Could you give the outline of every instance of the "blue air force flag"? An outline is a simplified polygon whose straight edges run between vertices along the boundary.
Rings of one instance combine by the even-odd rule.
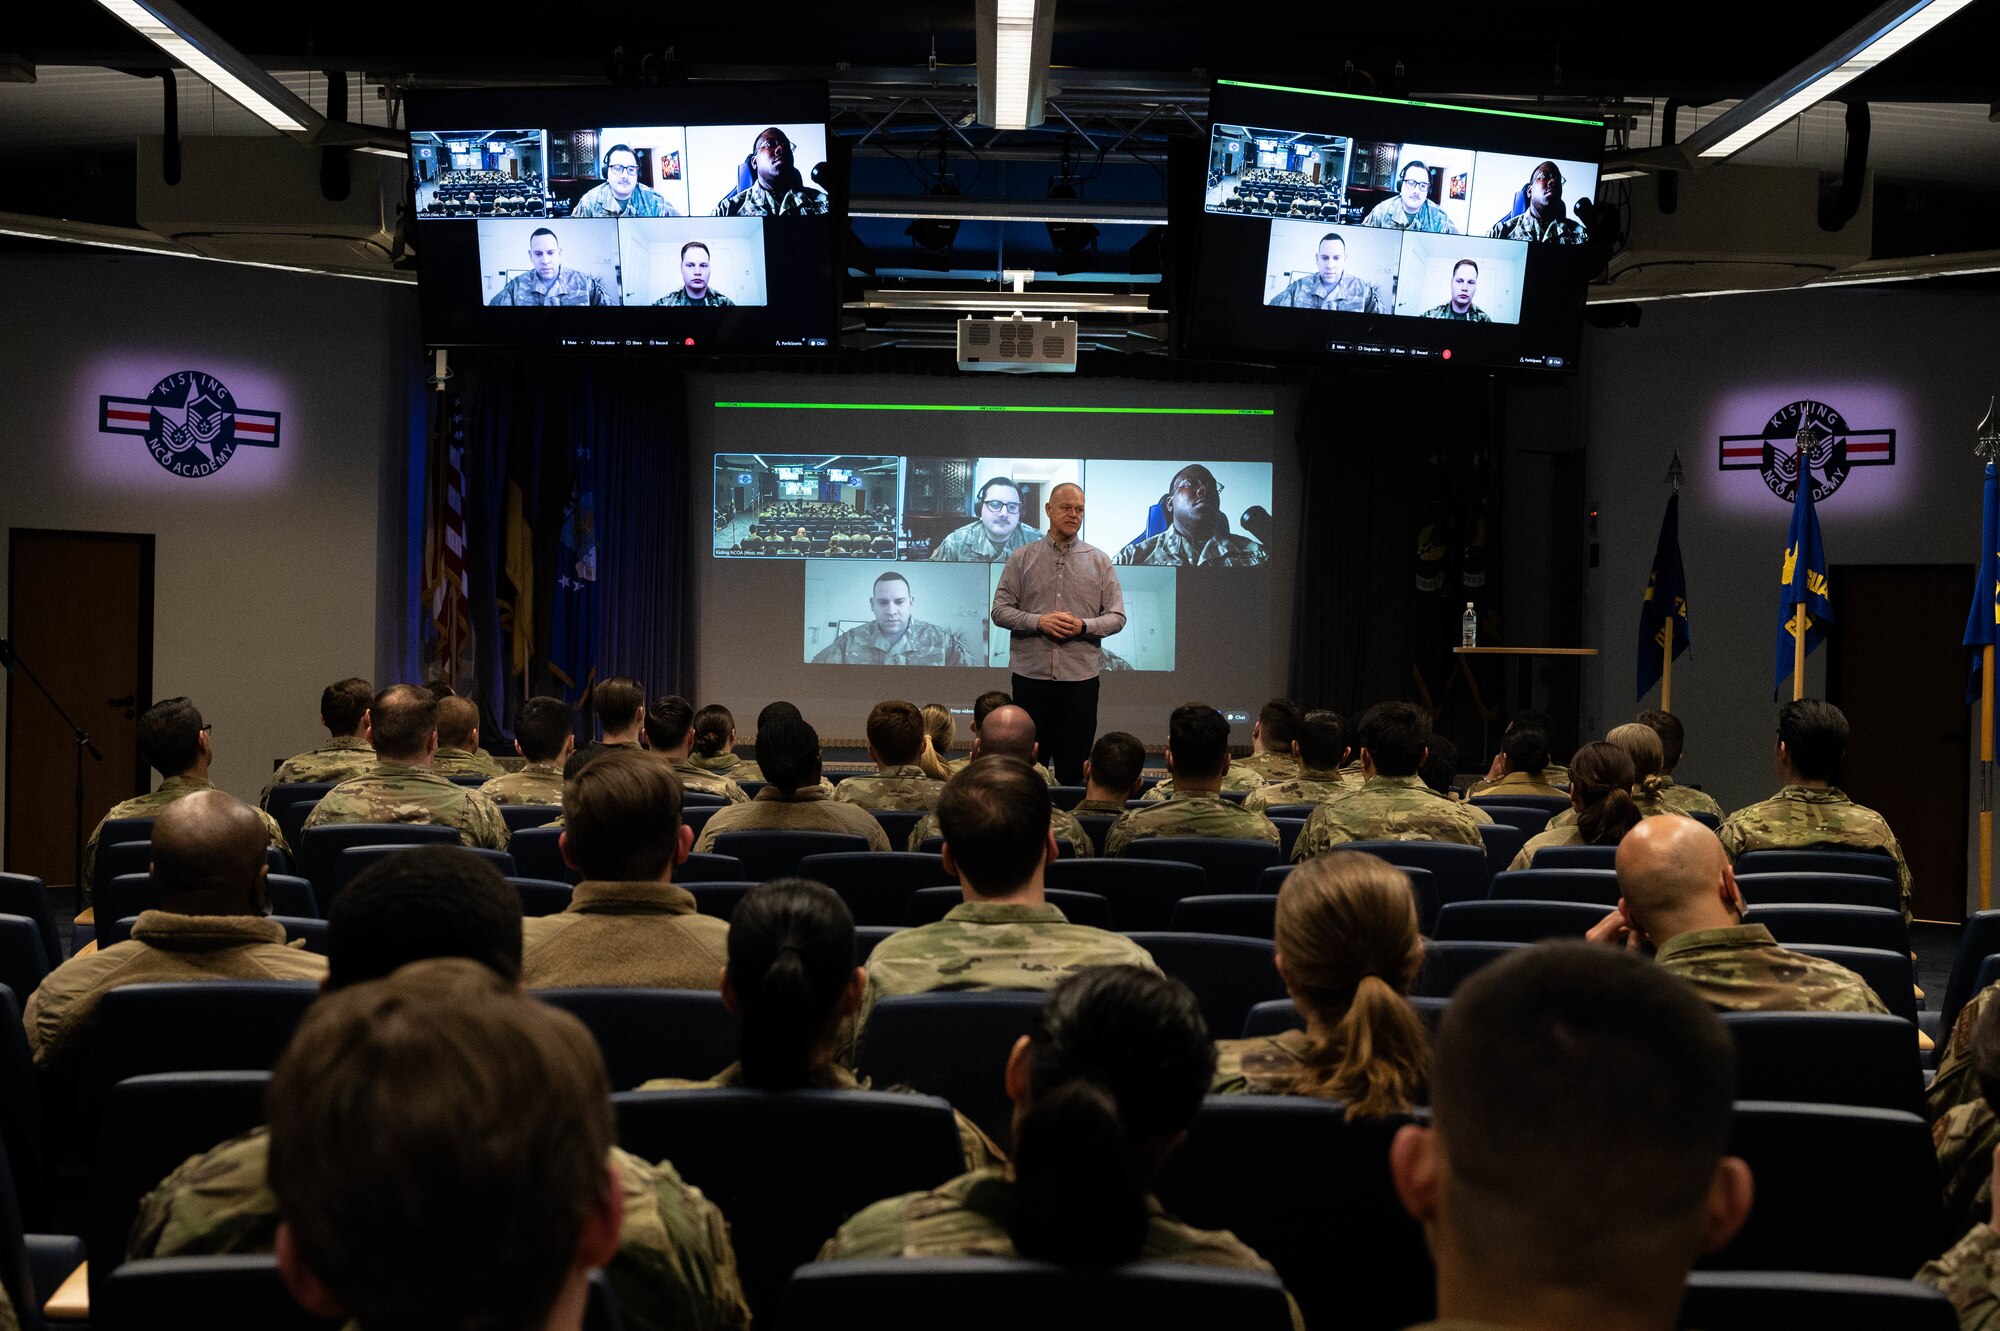
[[[1774,679],[1774,700],[1793,669],[1795,636],[1794,607],[1805,606],[1805,650],[1808,655],[1823,642],[1827,627],[1834,619],[1828,587],[1826,557],[1812,495],[1810,459],[1803,446],[1799,451],[1800,476],[1782,564],[1780,614],[1777,628]]]
[[[1963,645],[1974,649],[1967,695],[1967,703],[1977,700],[1981,690],[1980,649],[2000,641],[1996,626],[2000,626],[2000,468],[1990,461],[1985,467],[1981,554],[1972,602],[1964,630]]]

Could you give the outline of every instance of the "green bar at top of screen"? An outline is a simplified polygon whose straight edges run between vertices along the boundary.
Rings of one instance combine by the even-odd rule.
[[[1406,106],[1582,125],[1603,127],[1604,122],[1585,118],[1557,116],[1531,112],[1446,104],[1263,83],[1222,79],[1217,82],[1225,86],[1344,99],[1401,106]]]
[[[1110,414],[1208,416],[1274,416],[1274,409],[1254,408],[1207,408],[1094,406],[884,403],[808,402],[718,401],[713,404],[718,409],[762,409],[785,410],[957,412],[990,412],[1036,414]]]

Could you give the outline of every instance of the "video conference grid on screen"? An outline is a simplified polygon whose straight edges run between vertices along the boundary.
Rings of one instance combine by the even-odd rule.
[[[1084,485],[1089,498],[1082,538],[1113,554],[1126,604],[1127,627],[1105,646],[1108,670],[1167,671],[1175,667],[1178,580],[1185,570],[1250,569],[1261,584],[1273,530],[1271,465],[1262,462],[775,454],[717,454],[712,554],[733,561],[789,561],[770,572],[798,593],[806,664],[1006,667],[1011,634],[990,624],[990,608],[1009,554],[1043,537],[1042,512],[1056,486]]]

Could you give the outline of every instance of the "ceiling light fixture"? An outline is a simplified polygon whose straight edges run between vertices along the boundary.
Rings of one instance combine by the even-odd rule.
[[[1888,59],[1967,6],[1972,0],[1890,0],[1779,78],[1694,132],[1680,146],[1694,159],[1720,160],[1737,153]]]
[[[305,274],[411,285],[417,280],[414,273],[393,272],[371,273],[354,270],[326,269],[252,260],[228,259],[200,253],[142,230],[0,212],[0,236],[77,245],[145,254],[157,257],[192,259]]]
[[[97,0],[108,11],[274,129],[291,134],[308,134],[325,124],[324,116],[170,0]]]
[[[1056,0],[976,0],[976,49],[978,69],[978,121],[999,130],[1020,130],[1042,124]]]

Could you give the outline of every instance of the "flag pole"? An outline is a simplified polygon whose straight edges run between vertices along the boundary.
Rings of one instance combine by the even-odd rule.
[[[1674,634],[1672,622],[1670,618],[1665,624],[1665,639],[1663,654],[1661,705],[1660,710],[1669,714],[1672,710],[1672,680],[1673,640]]]
[[[1795,640],[1794,647],[1793,700],[1803,699],[1805,683],[1804,677],[1806,650],[1806,607],[1801,603],[1794,608],[1792,627]]]
[[[1993,863],[1993,797],[1995,749],[1995,645],[1989,641],[1981,650],[1980,763],[1978,828],[1979,848],[1979,908],[1983,911],[1992,907]],[[1996,419],[1994,401],[1990,399],[1987,413],[1980,424],[1976,454],[1985,462],[2000,461],[2000,419]],[[1993,587],[1980,589],[1990,604],[1996,593]],[[1982,569],[1985,559],[1993,553],[1985,550],[1982,554]]]

